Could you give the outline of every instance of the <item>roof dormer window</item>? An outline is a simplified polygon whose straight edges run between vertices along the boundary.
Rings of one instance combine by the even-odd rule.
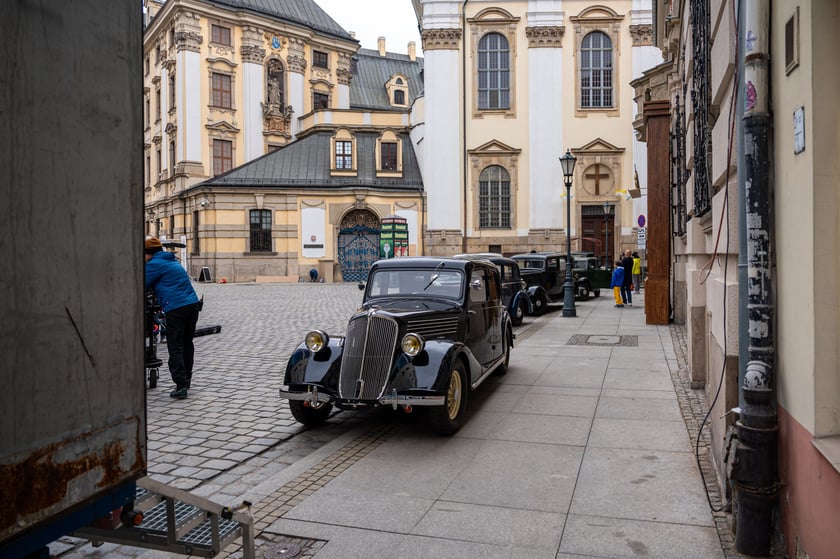
[[[408,93],[408,82],[406,77],[395,73],[386,84],[389,99],[391,106],[398,107],[407,107],[409,98]]]

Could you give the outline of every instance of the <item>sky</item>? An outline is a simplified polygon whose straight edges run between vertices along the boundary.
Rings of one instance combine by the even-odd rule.
[[[386,39],[386,51],[406,55],[408,42],[412,41],[416,43],[417,55],[422,56],[421,41],[411,0],[315,0],[318,5],[348,32],[355,32],[356,39],[360,41],[362,48],[377,49],[377,38],[383,35]]]

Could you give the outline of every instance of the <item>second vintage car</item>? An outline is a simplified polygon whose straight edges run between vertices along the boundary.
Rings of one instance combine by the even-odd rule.
[[[546,312],[548,304],[552,302],[563,302],[564,294],[566,267],[566,257],[565,253],[547,252],[531,252],[511,256],[519,265],[522,277],[528,286],[528,293],[531,298],[535,314],[542,314]],[[573,285],[576,299],[589,299],[593,293],[593,288],[588,278],[573,273]],[[574,271],[574,257],[572,257],[573,267]]]
[[[375,261],[370,270],[361,308],[351,317],[344,336],[331,336],[320,330],[310,332],[289,358],[280,395],[288,400],[294,418],[308,427],[319,425],[327,419],[333,407],[348,410],[379,406],[389,406],[411,412],[417,406],[427,407],[429,423],[437,433],[450,435],[461,427],[470,393],[495,372],[506,373],[514,338],[510,316],[502,303],[499,271],[492,263],[483,260],[419,257]]]
[[[533,313],[532,303],[527,291],[527,285],[521,277],[519,266],[515,260],[505,257],[498,253],[472,253],[455,255],[455,258],[468,259],[482,259],[490,261],[499,269],[502,292],[502,299],[511,317],[513,326],[520,326],[525,316]]]

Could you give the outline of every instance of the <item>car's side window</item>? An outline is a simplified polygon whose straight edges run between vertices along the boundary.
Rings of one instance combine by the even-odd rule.
[[[471,302],[475,303],[486,302],[487,300],[487,282],[485,279],[483,270],[473,270],[470,282],[470,290],[469,290]]]
[[[498,301],[501,297],[498,291],[499,282],[497,280],[497,276],[491,273],[486,276],[487,295],[488,295],[490,301]]]
[[[547,269],[551,271],[559,269],[558,268],[558,260],[555,258],[551,258],[547,260]]]

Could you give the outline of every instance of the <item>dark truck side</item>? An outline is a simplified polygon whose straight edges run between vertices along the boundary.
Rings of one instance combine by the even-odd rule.
[[[143,280],[142,231],[143,225],[141,11],[138,3],[82,1],[0,2],[0,63],[5,70],[0,93],[0,200],[0,241],[4,270],[0,277],[0,348],[3,388],[0,398],[0,557],[20,557],[44,551],[45,544],[129,502],[135,496],[135,481],[146,472],[146,419],[143,371]]]

